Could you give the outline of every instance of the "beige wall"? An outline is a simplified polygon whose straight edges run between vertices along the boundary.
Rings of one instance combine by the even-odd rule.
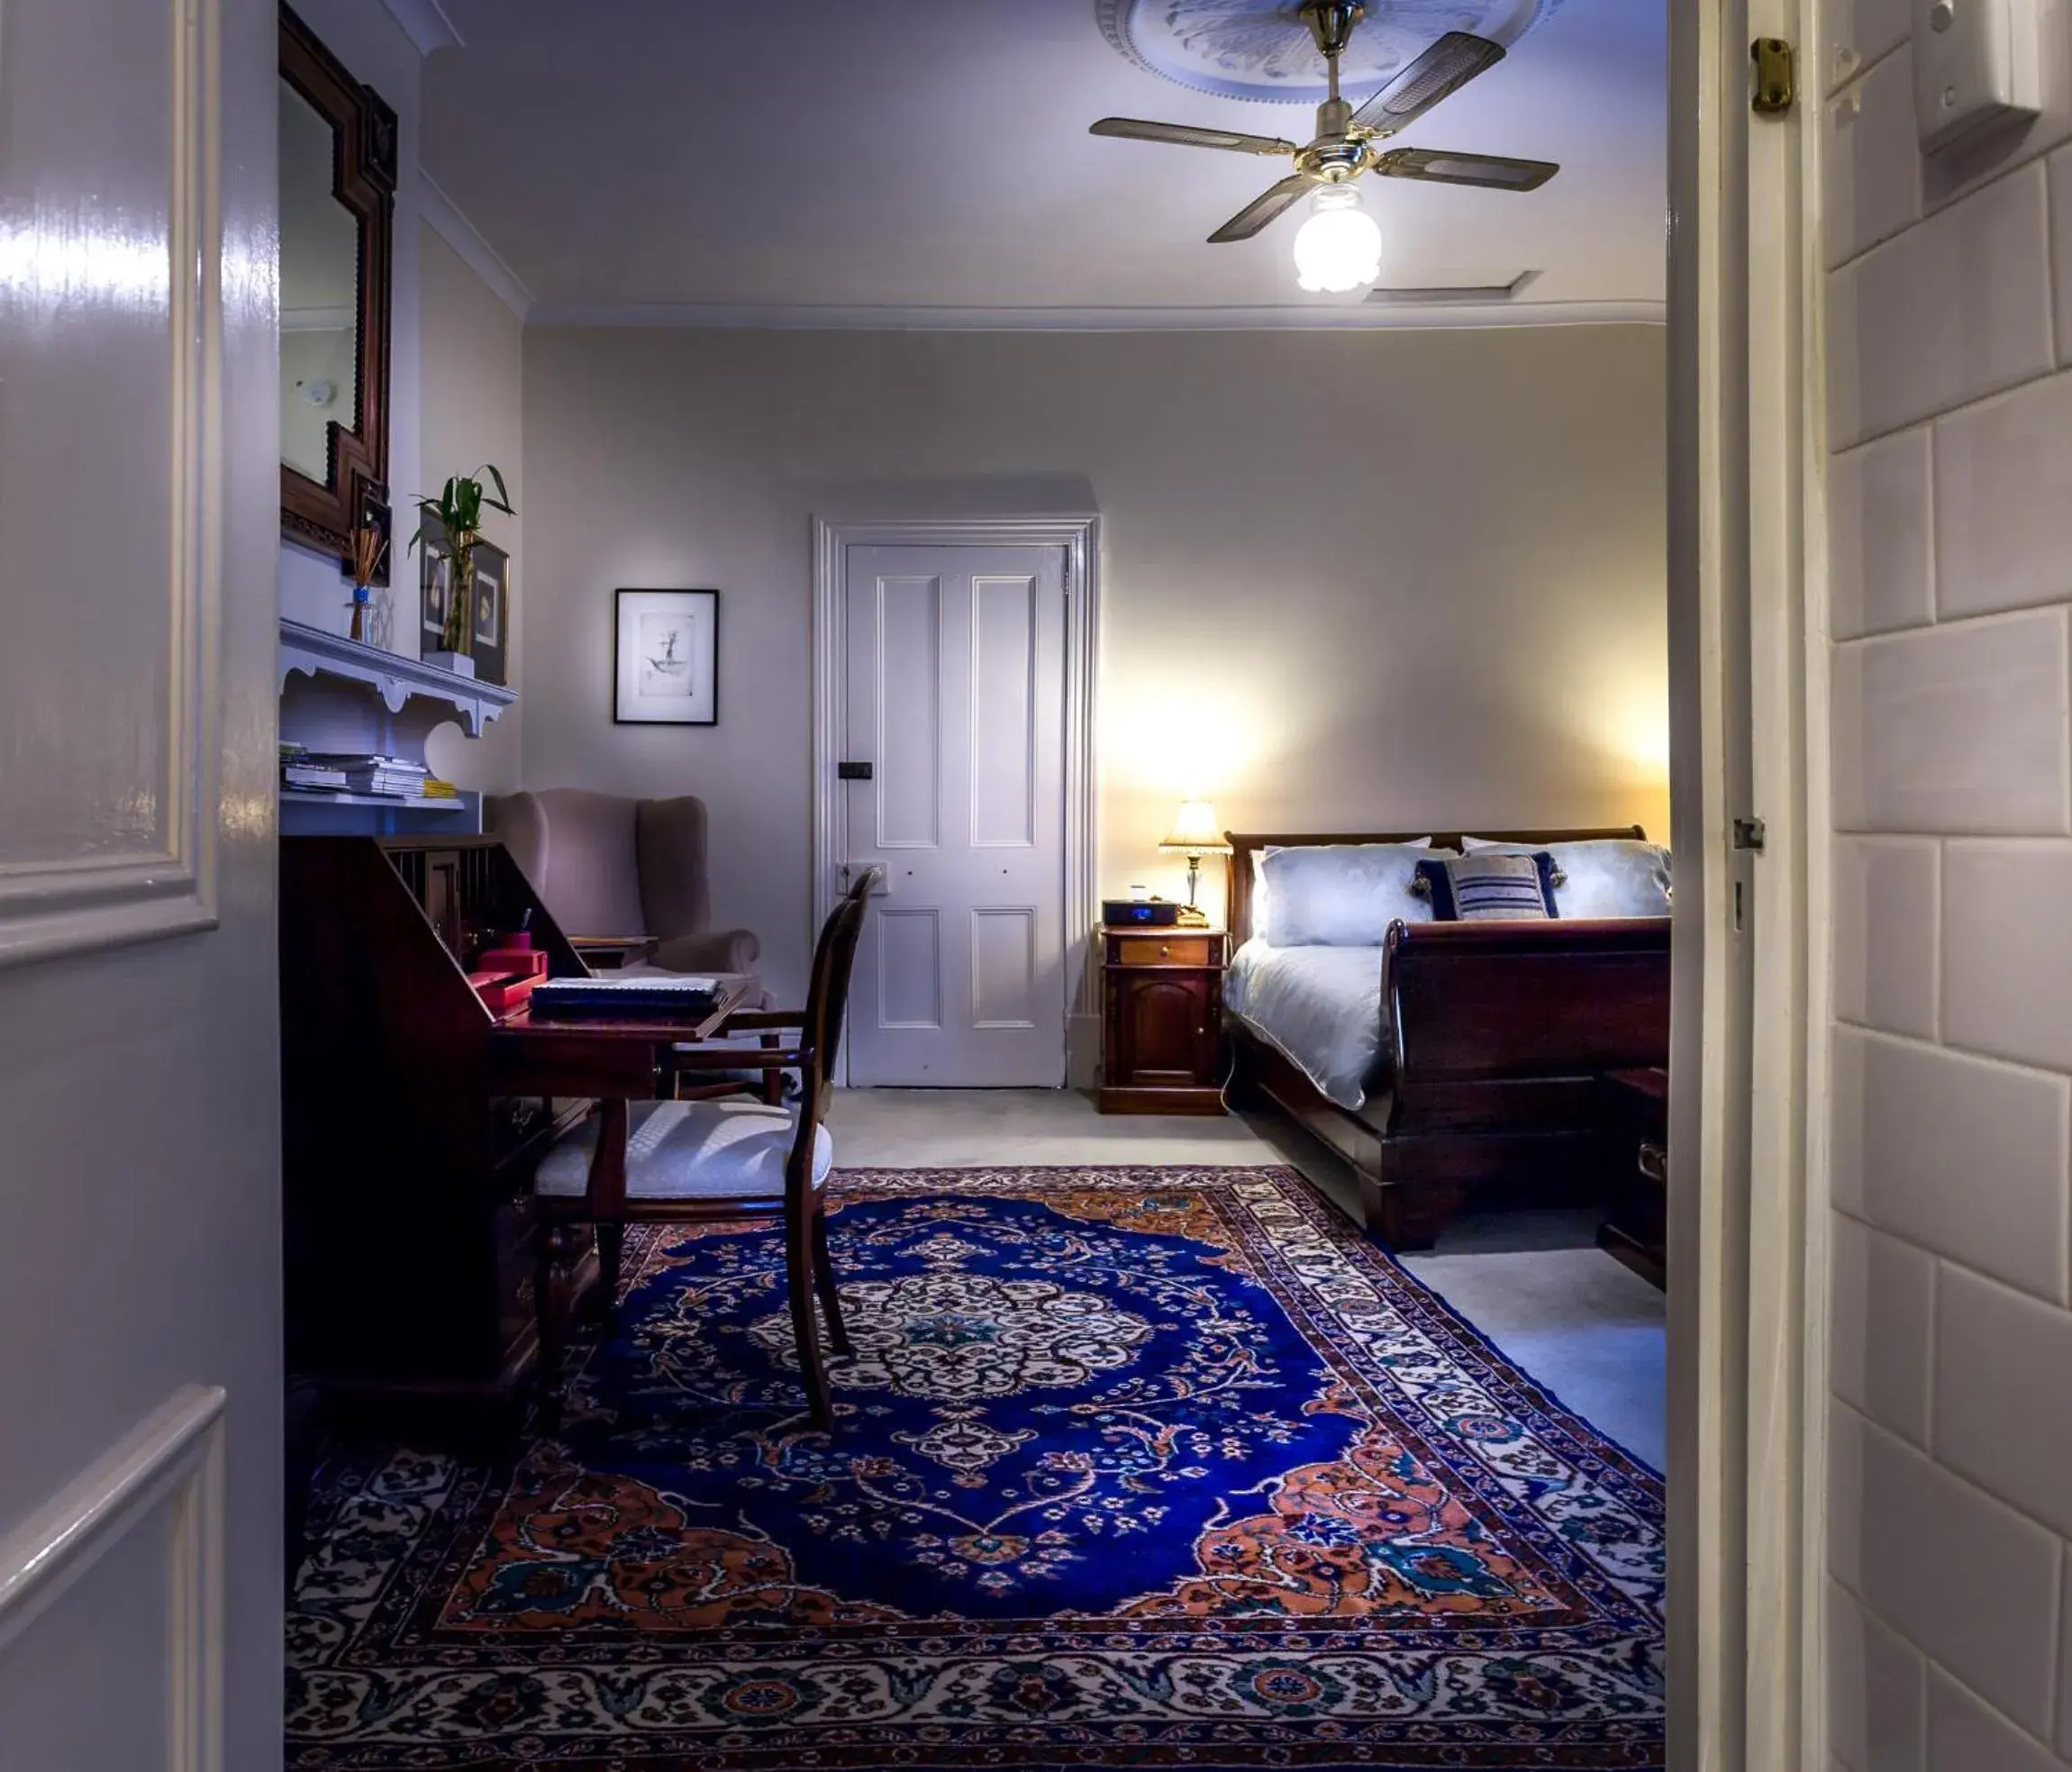
[[[2071,132],[2072,23],[2050,20],[2053,106],[2029,136],[1923,164],[1913,145],[1906,7],[1833,5],[1842,68],[1866,67],[1845,101],[1825,108],[1833,634],[1836,981],[1831,1540],[1831,1746],[1847,1772],[2063,1768],[2072,1749],[2072,1271],[2068,1271],[2067,1123],[2072,1105],[2072,756],[2067,750],[2067,631],[2072,571],[2072,149],[2041,159],[2038,148]]]
[[[507,680],[519,686],[523,628],[523,586],[527,577],[523,402],[523,332],[522,322],[428,224],[422,229],[421,335],[422,339],[421,450],[427,493],[449,477],[493,463],[503,472],[517,517],[489,513],[483,533],[511,555]],[[428,748],[434,770],[463,786],[503,793],[519,786],[523,695],[475,742],[465,740],[458,725],[442,728]],[[418,611],[416,558],[409,556],[395,577],[398,631],[414,648]],[[398,539],[407,536],[416,511],[412,500],[398,496]]]
[[[1106,546],[1100,698],[1102,887],[1182,879],[1154,845],[1183,794],[1206,794],[1231,827],[1307,829],[1637,821],[1667,834],[1662,333],[1637,327],[1398,333],[934,334],[532,330],[526,340],[528,659],[523,682],[526,783],[704,795],[714,810],[716,914],[759,930],[780,988],[801,979],[809,923],[811,516],[1099,508]],[[720,723],[713,729],[613,726],[609,652],[614,586],[721,588]]]

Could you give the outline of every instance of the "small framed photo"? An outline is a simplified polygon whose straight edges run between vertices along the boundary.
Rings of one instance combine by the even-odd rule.
[[[510,572],[510,558],[504,551],[487,542],[478,542],[473,552],[470,598],[470,646],[477,679],[502,686],[505,682]]]
[[[615,682],[613,715],[615,723],[716,724],[716,640],[718,594],[717,590],[657,590],[619,589],[615,594],[614,623]]]
[[[418,550],[421,618],[420,630],[420,656],[444,650],[448,616],[450,604],[452,569],[442,527],[428,517],[421,529]]]

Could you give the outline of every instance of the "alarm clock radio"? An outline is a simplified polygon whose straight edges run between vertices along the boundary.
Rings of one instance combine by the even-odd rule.
[[[1102,907],[1103,923],[1112,927],[1132,925],[1171,927],[1177,926],[1182,908],[1177,903],[1156,898],[1143,899],[1104,899]]]

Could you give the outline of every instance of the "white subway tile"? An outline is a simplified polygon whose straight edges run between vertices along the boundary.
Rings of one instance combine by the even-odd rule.
[[[1862,1424],[1860,1488],[1855,1496],[1837,1492],[1831,1505],[1855,1513],[1853,1531],[1860,1541],[1858,1593],[1868,1608],[2023,1728],[2040,1736],[2051,1728],[2055,1681],[2060,1543],[2054,1536],[1872,1424]]]
[[[2072,1313],[1954,1267],[1945,1267],[1937,1279],[1933,1452],[1941,1462],[2063,1534],[2072,1534]]]
[[[1822,34],[1830,50],[1828,68],[1822,82],[1831,92],[1861,69],[1907,41],[1910,26],[1909,0],[1823,0]]]
[[[1928,1443],[1934,1260],[1921,1250],[1839,1213],[1832,1221],[1831,1378],[1835,1394],[1877,1422],[1920,1445]]]
[[[1928,1684],[1928,1772],[2064,1772],[2063,1763],[2047,1749],[1936,1667],[1931,1670]]]
[[[1937,611],[1945,619],[2072,598],[2072,374],[2038,380],[1995,400],[1942,417],[1934,425],[1934,521]]]
[[[2053,363],[2044,169],[2039,159],[1983,187],[1829,275],[1829,409],[1831,438],[1838,450],[2043,374]]]
[[[1865,1611],[1847,1590],[1831,1583],[1829,1589],[1828,1681],[1830,1746],[1843,1764],[1865,1772],[1921,1772],[1923,1763],[1923,1730],[1927,1666],[1920,1652]]]
[[[1866,1221],[2034,1293],[2062,1303],[2067,1294],[2067,1079],[1871,1034],[1850,1034],[1859,1044],[1860,1079],[1853,1099],[1838,1090],[1835,1101],[1834,1148],[1838,1204],[1855,1194]],[[1837,1038],[1838,1062],[1844,1045],[1842,1029]]]
[[[2063,834],[2067,831],[2067,665],[2064,611],[2049,610],[1851,642],[1835,649],[1832,709],[1835,818],[1844,830],[1995,834]]]
[[[1832,633],[1837,639],[1926,624],[1933,619],[1931,532],[1931,432],[1924,426],[1895,433],[1831,459],[1828,488],[1830,613]]]
[[[1945,1037],[1952,1045],[2072,1072],[2072,845],[2051,842],[1958,841],[1949,844],[1944,858],[1942,938],[1943,1022]]]
[[[1938,925],[1940,862],[1940,845],[1929,839],[1842,837],[1834,841],[1833,913],[1835,1013],[1840,1018],[1885,1031],[1933,1038],[1937,1025]]]
[[[1913,105],[1911,52],[1903,47],[1832,99],[1823,116],[1828,134],[1823,159],[1822,227],[1826,266],[1833,268],[1912,224],[1921,214],[1920,166]]]

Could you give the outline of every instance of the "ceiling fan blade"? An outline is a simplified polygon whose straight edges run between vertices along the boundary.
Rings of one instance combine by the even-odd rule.
[[[1292,154],[1297,151],[1297,143],[1286,140],[1187,125],[1116,117],[1100,119],[1090,126],[1090,132],[1096,135],[1230,150],[1262,155]]]
[[[1559,170],[1558,163],[1507,157],[1416,149],[1396,149],[1377,155],[1372,169],[1380,176],[1523,192],[1540,188]]]
[[[1309,174],[1297,173],[1277,183],[1231,218],[1209,237],[1210,243],[1227,243],[1250,239],[1263,230],[1319,182]]]
[[[1352,123],[1385,137],[1394,134],[1505,56],[1504,47],[1489,40],[1463,32],[1451,32],[1440,38],[1381,91],[1364,103],[1353,114]]]

